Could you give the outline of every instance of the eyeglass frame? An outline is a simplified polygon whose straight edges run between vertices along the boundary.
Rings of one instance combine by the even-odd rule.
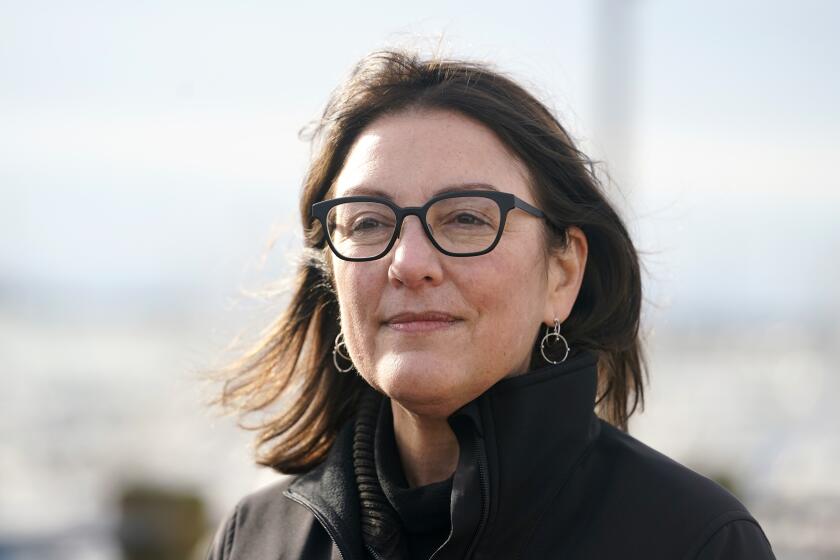
[[[465,190],[441,194],[433,197],[421,206],[401,207],[387,198],[363,195],[336,198],[313,203],[310,209],[310,219],[317,219],[321,225],[324,232],[324,238],[335,256],[340,259],[352,262],[363,262],[376,260],[385,256],[391,249],[400,235],[404,219],[412,215],[418,218],[428,239],[436,249],[445,255],[456,257],[469,257],[487,254],[496,247],[502,236],[506,222],[507,214],[516,207],[537,218],[546,219],[544,212],[511,193],[486,190]],[[485,250],[467,253],[455,253],[445,250],[434,238],[427,221],[427,213],[429,208],[438,201],[450,198],[462,198],[465,197],[481,197],[493,200],[500,208],[500,220],[495,239]],[[369,257],[349,257],[342,255],[332,243],[327,223],[328,212],[334,207],[349,202],[374,202],[386,205],[395,213],[396,220],[390,241],[379,254]]]

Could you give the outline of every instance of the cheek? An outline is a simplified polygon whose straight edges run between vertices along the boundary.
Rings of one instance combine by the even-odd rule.
[[[491,328],[506,332],[513,327],[521,328],[535,321],[540,322],[543,308],[545,304],[546,282],[542,257],[528,252],[507,250],[490,253],[487,257],[493,256],[482,263],[480,267],[472,267],[472,271],[465,271],[462,277],[463,292],[477,309],[488,321],[484,321],[484,328]]]
[[[535,255],[528,252],[508,252],[499,254],[500,258],[492,262],[493,268],[476,275],[472,285],[476,305],[484,316],[481,326],[480,338],[485,341],[498,353],[501,346],[510,353],[509,358],[518,361],[530,356],[534,336],[542,322],[547,301],[547,281],[542,254]]]
[[[376,324],[376,310],[382,294],[384,273],[371,263],[342,263],[334,268],[334,278],[339,304],[341,325],[349,348],[354,357],[367,354],[365,345],[372,340],[371,333]]]

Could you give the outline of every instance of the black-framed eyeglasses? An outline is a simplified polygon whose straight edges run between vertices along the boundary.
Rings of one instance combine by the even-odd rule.
[[[420,207],[401,207],[384,198],[371,196],[354,196],[337,198],[316,203],[311,206],[310,217],[318,220],[326,234],[326,239],[333,252],[338,258],[349,261],[368,261],[380,258],[389,252],[400,234],[405,217],[413,215],[418,217],[429,240],[442,253],[449,256],[466,257],[487,254],[497,245],[503,233],[508,211],[518,208],[538,218],[546,218],[543,212],[512,194],[503,192],[482,190],[453,192],[435,196]]]

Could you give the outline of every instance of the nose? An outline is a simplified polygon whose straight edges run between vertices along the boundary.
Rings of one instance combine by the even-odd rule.
[[[415,216],[407,216],[403,222],[401,231],[392,250],[393,254],[388,273],[389,280],[393,285],[417,288],[427,285],[436,285],[440,283],[443,277],[443,272],[441,258],[443,254],[438,251],[427,236],[419,219]]]

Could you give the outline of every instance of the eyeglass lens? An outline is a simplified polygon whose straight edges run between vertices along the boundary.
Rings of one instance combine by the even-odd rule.
[[[426,215],[427,225],[436,243],[444,250],[454,254],[466,254],[480,252],[489,248],[497,237],[501,220],[501,212],[498,204],[492,199],[481,197],[455,197],[438,200],[429,207]],[[346,202],[333,207],[327,215],[328,233],[335,250],[346,258],[366,258],[376,256],[383,252],[390,242],[396,225],[396,215],[390,206],[376,202]]]

